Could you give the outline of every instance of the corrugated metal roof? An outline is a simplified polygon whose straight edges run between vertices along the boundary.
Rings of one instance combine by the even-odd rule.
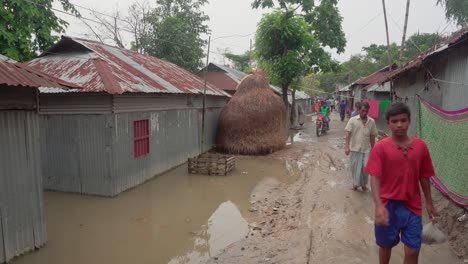
[[[210,63],[208,66],[208,71],[209,69],[214,67],[220,69],[225,72],[228,76],[238,84],[242,81],[242,79],[246,77],[247,75],[246,73],[242,72],[224,65],[214,63]],[[276,86],[270,84],[270,87],[274,92],[278,94],[282,94],[282,89]]]
[[[419,54],[414,58],[404,65],[398,68],[391,73],[386,80],[394,78],[406,71],[413,69],[418,68],[429,58],[438,54],[445,52],[451,48],[459,45],[468,41],[468,28],[465,28],[456,33],[446,41],[442,43],[437,44],[427,51]]]
[[[0,59],[0,84],[10,86],[18,86],[39,88],[40,87],[67,89],[67,87],[77,87],[76,85],[59,80],[46,74],[32,68],[26,65],[20,63],[16,63],[12,60],[9,60],[6,56],[2,56],[7,59]]]
[[[204,82],[199,77],[169,62],[150,56],[111,46],[94,41],[78,38],[63,36],[61,40],[54,46],[38,58],[27,63],[31,66],[53,76],[79,85],[83,87],[82,92],[105,92],[111,94],[136,93],[186,93],[199,94],[204,92]],[[230,97],[228,94],[207,83],[206,94]]]
[[[226,72],[229,77],[234,80],[238,83],[242,82],[241,81],[247,74],[243,72],[237,70],[223,65],[214,63],[209,63],[212,65],[219,68],[225,72]],[[210,68],[210,65],[209,66]]]

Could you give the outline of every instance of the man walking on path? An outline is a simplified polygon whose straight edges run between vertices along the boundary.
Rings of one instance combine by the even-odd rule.
[[[344,121],[346,108],[346,104],[344,100],[343,99],[339,105],[340,117],[341,122],[343,122]]]
[[[353,117],[359,115],[359,113],[361,106],[361,102],[356,102],[355,105],[355,110],[351,113],[351,117]]]
[[[368,175],[363,172],[371,150],[375,143],[375,138],[378,133],[374,119],[373,119],[367,115],[369,109],[369,105],[367,102],[363,102],[359,110],[359,115],[352,117],[348,122],[345,128],[347,132],[345,150],[345,154],[347,155],[351,154],[350,158],[351,160],[351,167],[353,179],[353,185],[352,190],[357,190],[358,187],[361,187],[363,191],[367,191]]]
[[[387,123],[392,132],[392,136],[384,139],[377,143],[371,153],[365,171],[372,176],[371,184],[375,208],[375,232],[376,242],[379,247],[379,256],[380,264],[389,264],[392,248],[398,244],[400,240],[404,243],[404,264],[417,264],[421,245],[422,227],[422,204],[419,184],[424,192],[426,210],[431,220],[437,215],[432,200],[429,178],[435,174],[429,151],[425,142],[419,138],[407,136],[407,132],[410,122],[410,110],[404,103],[396,103],[389,108],[386,113]]]

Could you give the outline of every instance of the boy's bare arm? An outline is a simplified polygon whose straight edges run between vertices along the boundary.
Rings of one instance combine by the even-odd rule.
[[[388,226],[389,224],[389,216],[388,212],[386,208],[381,201],[380,196],[380,180],[376,177],[372,176],[371,179],[371,186],[375,208],[375,223],[378,225]]]
[[[437,216],[438,216],[438,214],[433,205],[430,183],[428,178],[421,178],[420,181],[421,187],[423,191],[425,199],[426,209],[430,219],[432,219]]]

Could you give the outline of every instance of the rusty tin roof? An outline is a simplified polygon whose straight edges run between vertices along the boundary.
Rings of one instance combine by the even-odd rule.
[[[75,89],[77,86],[73,84],[60,80],[30,67],[24,64],[18,63],[4,56],[0,57],[0,84],[8,86],[18,86],[27,87],[42,88],[40,87],[49,88],[53,88],[66,89],[70,87]]]
[[[136,93],[181,93],[202,94],[204,89],[204,81],[197,76],[172,63],[151,56],[89,40],[74,37],[62,36],[61,40],[38,58],[27,63],[32,67],[38,69],[55,77],[82,86],[81,92],[105,92],[111,94]],[[207,83],[206,93],[210,95],[225,96],[229,97],[228,94]]]

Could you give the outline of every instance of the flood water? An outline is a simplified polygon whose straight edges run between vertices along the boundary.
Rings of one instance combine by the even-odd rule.
[[[121,194],[114,198],[105,198],[50,192],[44,194],[48,241],[47,246],[19,258],[12,262],[18,264],[77,264],[110,263],[115,264],[142,263],[202,263],[232,243],[242,239],[249,231],[247,219],[249,215],[250,201],[255,199],[255,193],[267,192],[279,182],[293,181],[289,178],[283,161],[261,158],[239,158],[235,170],[230,176],[217,176],[191,175],[187,173],[187,165],[183,165],[144,184]]]

